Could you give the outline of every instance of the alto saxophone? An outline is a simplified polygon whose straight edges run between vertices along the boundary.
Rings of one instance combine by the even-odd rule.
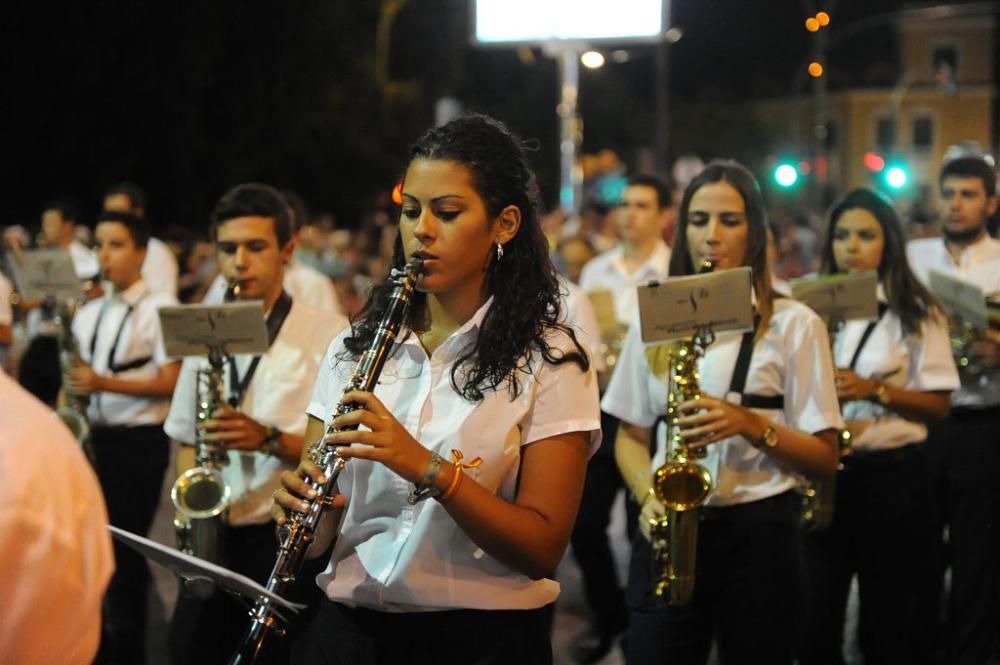
[[[830,527],[834,518],[837,476],[836,474],[827,478],[814,478],[806,480],[802,490],[802,509],[801,520],[804,527],[809,531],[824,531]],[[838,459],[842,459],[852,454],[852,434],[847,426],[837,432],[838,450]],[[845,322],[831,318],[828,324],[828,329],[831,353],[835,361],[835,348],[836,336]],[[838,463],[837,473],[842,470],[844,464]]]
[[[666,462],[655,471],[653,478],[653,492],[665,509],[664,515],[650,521],[653,592],[657,598],[665,597],[669,605],[683,605],[689,602],[694,591],[700,509],[715,486],[710,471],[696,461],[707,456],[705,449],[690,449],[679,429],[680,404],[700,397],[698,362],[705,350],[714,340],[714,333],[708,328],[703,328],[690,338],[671,343],[667,348],[668,369],[666,423],[667,427]],[[707,261],[700,266],[700,273],[710,272],[715,265]]]
[[[60,393],[59,406],[56,413],[80,444],[92,465],[96,461],[91,439],[91,426],[87,413],[90,401],[89,396],[77,394],[65,389]],[[59,363],[64,385],[67,383],[65,379],[73,368],[83,364],[77,341],[72,331],[73,307],[64,300],[56,306],[55,317],[58,328],[58,343]]]
[[[196,370],[195,450],[195,466],[178,477],[171,490],[171,497],[178,514],[174,522],[179,549],[186,553],[217,564],[222,562],[224,547],[223,535],[231,491],[220,470],[229,462],[226,450],[217,443],[204,440],[204,422],[224,405],[224,373],[227,357],[220,348],[210,348],[208,355],[208,367],[201,367]],[[230,302],[238,296],[239,288],[237,281],[233,279],[227,283],[224,302]]]
[[[318,483],[309,478],[305,479],[306,484],[318,494],[309,503],[305,512],[293,512],[279,533],[280,542],[276,562],[265,586],[268,591],[281,595],[295,582],[321,519],[337,494],[336,484],[347,460],[338,454],[337,446],[325,443],[326,436],[334,432],[357,429],[355,425],[338,430],[328,425],[322,438],[311,444],[308,453],[310,460],[322,470],[325,482]],[[403,270],[393,269],[391,275],[395,286],[370,345],[361,356],[350,380],[344,389],[344,394],[356,390],[368,392],[373,390],[408,311],[412,295],[422,269],[422,259],[416,258],[409,262]],[[260,598],[250,611],[251,623],[239,647],[230,660],[230,665],[243,665],[254,662],[262,652],[267,638],[273,631],[279,634],[285,632],[278,624],[280,617],[269,599]],[[357,409],[354,404],[341,399],[331,420]]]

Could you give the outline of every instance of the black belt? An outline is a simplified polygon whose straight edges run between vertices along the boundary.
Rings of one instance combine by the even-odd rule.
[[[851,453],[842,460],[846,471],[853,465],[859,465],[879,467],[894,466],[923,453],[922,442],[914,442],[890,449],[874,450],[865,450],[854,448]]]
[[[751,521],[762,521],[788,517],[798,520],[801,513],[802,494],[795,490],[788,490],[779,494],[759,500],[724,506],[706,506],[701,509],[701,521],[719,521],[728,520]]]

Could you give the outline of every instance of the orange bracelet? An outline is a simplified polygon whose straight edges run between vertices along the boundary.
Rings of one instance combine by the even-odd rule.
[[[468,468],[476,468],[482,464],[482,460],[479,456],[467,464],[463,462],[464,455],[460,450],[454,449],[451,452],[453,460],[454,474],[447,488],[437,499],[440,503],[449,498],[457,491],[464,475],[463,469]]]

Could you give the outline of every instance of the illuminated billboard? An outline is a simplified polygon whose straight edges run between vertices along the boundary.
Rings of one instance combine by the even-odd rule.
[[[474,0],[474,41],[480,44],[519,44],[567,41],[613,41],[618,42],[657,41],[666,29],[666,0]]]

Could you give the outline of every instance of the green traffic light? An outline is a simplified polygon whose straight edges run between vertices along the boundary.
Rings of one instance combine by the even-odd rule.
[[[886,184],[893,189],[901,189],[908,183],[908,176],[905,170],[899,166],[892,166],[886,170],[885,177]]]
[[[781,163],[775,169],[773,175],[774,179],[779,186],[786,188],[794,186],[798,180],[799,176],[797,169],[789,163]]]

